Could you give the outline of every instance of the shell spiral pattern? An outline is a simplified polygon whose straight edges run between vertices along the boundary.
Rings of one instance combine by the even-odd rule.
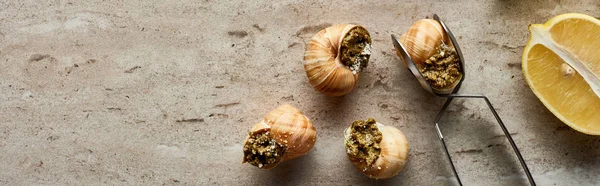
[[[403,170],[405,165],[408,160],[408,154],[409,150],[408,145],[408,141],[403,133],[398,129],[394,127],[378,124],[378,127],[382,133],[382,140],[380,144],[381,148],[381,152],[380,157],[376,160],[374,164],[368,167],[364,168],[361,172],[371,178],[378,179],[385,179],[390,178],[396,175]],[[360,166],[360,163],[354,162],[355,166]]]
[[[307,45],[304,57],[305,62],[304,67],[310,83],[317,91],[330,96],[339,96],[344,95],[352,91],[358,84],[360,70],[365,67],[368,60],[368,55],[370,55],[370,37],[364,28],[360,26],[348,24],[339,24],[327,28],[320,31],[311,39]],[[367,60],[362,62],[364,64],[358,64],[347,66],[348,62],[342,61],[340,50],[346,36],[349,36],[353,29],[360,29],[364,30],[367,40],[365,45],[363,54],[367,56]]]
[[[430,19],[423,19],[414,23],[405,34],[401,37],[400,41],[406,49],[408,53],[416,64],[421,64],[428,58],[433,55],[436,51],[436,47],[440,46],[444,42],[443,39],[446,38],[442,27],[440,23],[434,20]]]

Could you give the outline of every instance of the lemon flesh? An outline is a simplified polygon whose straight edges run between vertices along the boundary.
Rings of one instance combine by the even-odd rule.
[[[525,49],[522,60],[523,73],[531,89],[544,105],[556,116],[566,124],[580,132],[595,135],[600,135],[600,29],[600,21],[592,17],[582,14],[564,14],[556,17],[543,24],[534,24],[529,27],[531,36]]]

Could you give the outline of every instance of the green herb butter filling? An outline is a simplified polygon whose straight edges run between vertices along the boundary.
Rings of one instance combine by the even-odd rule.
[[[345,143],[348,156],[351,160],[360,162],[366,164],[366,166],[370,166],[376,161],[379,156],[381,152],[380,143],[382,140],[382,134],[378,128],[376,122],[373,118],[370,118],[366,120],[358,120],[354,121],[350,128],[346,132],[346,136]]]
[[[244,161],[249,163],[260,168],[267,167],[271,167],[276,164],[280,162],[282,158],[285,151],[284,146],[278,143],[271,137],[271,133],[267,130],[261,130],[254,132],[250,132],[249,137],[244,146]]]
[[[447,88],[453,85],[460,80],[462,75],[460,71],[459,57],[454,49],[445,45],[446,44],[442,44],[438,47],[436,47],[436,53],[428,58],[423,64],[418,65],[419,69],[425,78],[429,83],[433,87],[439,89]]]
[[[360,71],[367,66],[369,58],[371,54],[371,39],[369,34],[367,30],[360,26],[356,26],[348,31],[342,40],[340,48],[340,58],[342,63],[350,68],[354,74]]]

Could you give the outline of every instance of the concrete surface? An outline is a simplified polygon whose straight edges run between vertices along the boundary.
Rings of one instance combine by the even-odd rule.
[[[360,1],[297,1],[286,0],[269,2],[204,0],[179,2],[153,1],[0,1],[0,145],[0,185],[332,185],[454,185],[454,180],[435,133],[433,121],[444,100],[425,93],[394,54],[389,39],[391,33],[402,34],[416,20],[438,13],[457,36],[466,59],[467,75],[461,92],[472,93],[482,92],[489,96],[511,132],[539,185],[600,185],[600,138],[579,133],[564,125],[542,105],[527,86],[520,69],[522,50],[528,37],[527,26],[531,23],[542,23],[560,13],[578,12],[600,17],[600,2],[593,0],[571,1],[550,0],[526,1],[491,0],[487,1],[381,1],[373,4]],[[482,100],[456,100],[442,125],[458,170],[466,185],[524,185],[526,181],[516,158]],[[304,46],[310,37],[325,26],[337,23],[357,23],[369,29],[374,40],[370,65],[362,75],[358,89],[344,97],[326,97],[314,91],[307,81],[302,65]],[[274,170],[266,171],[241,163],[241,143],[250,128],[268,112],[283,103],[292,103],[313,120],[318,132],[316,147],[305,157],[284,163]],[[398,127],[407,135],[411,148],[408,166],[400,175],[388,180],[371,180],[357,172],[345,156],[341,133],[353,120],[374,117],[380,122]]]

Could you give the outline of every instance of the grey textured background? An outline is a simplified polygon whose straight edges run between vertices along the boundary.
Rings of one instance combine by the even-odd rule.
[[[341,185],[397,184],[408,185],[453,185],[452,175],[435,133],[433,121],[444,100],[427,94],[402,65],[392,49],[390,34],[403,34],[414,21],[438,13],[458,38],[466,59],[467,75],[461,93],[484,93],[489,96],[511,132],[539,185],[600,185],[600,138],[579,133],[564,125],[543,106],[527,86],[520,69],[521,54],[528,37],[527,26],[532,23],[542,23],[560,13],[578,12],[600,17],[600,2],[593,0],[571,1],[550,0],[426,1],[296,1],[287,0],[268,2],[240,1],[92,1],[0,1],[0,185],[240,185],[244,184]],[[456,100],[442,125],[460,174],[467,185],[520,185],[526,183],[518,162],[482,100]],[[354,23],[366,26],[373,38],[373,56],[355,91],[343,97],[326,97],[314,91],[307,81],[302,64],[305,43],[315,33],[329,24]],[[250,128],[268,112],[283,103],[292,103],[312,119],[317,129],[318,137],[315,147],[307,156],[284,163],[269,172],[241,163],[241,143]],[[411,147],[408,166],[400,175],[388,180],[371,180],[357,172],[346,157],[341,133],[353,120],[373,117],[384,124],[396,126],[406,134]]]

